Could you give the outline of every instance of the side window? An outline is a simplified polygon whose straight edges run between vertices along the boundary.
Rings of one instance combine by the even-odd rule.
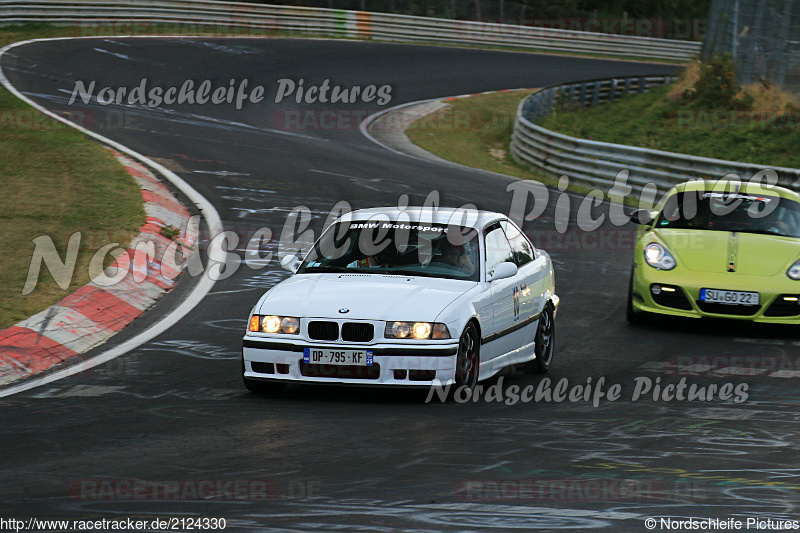
[[[500,223],[504,230],[510,244],[514,262],[520,267],[534,260],[534,253],[530,244],[524,235],[519,231],[515,225],[506,221],[501,221]]]
[[[502,229],[499,224],[494,224],[485,231],[486,264],[487,272],[493,271],[499,263],[508,261],[513,262],[513,256],[510,245]]]

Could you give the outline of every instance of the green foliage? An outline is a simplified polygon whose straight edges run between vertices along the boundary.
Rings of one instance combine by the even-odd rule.
[[[707,109],[724,108],[738,110],[746,110],[752,108],[753,98],[749,95],[742,95],[742,89],[736,80],[735,64],[729,56],[719,54],[700,66],[700,77],[693,87],[685,91],[682,95],[687,104],[696,109]]]

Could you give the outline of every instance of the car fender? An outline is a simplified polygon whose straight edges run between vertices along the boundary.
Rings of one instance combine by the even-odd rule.
[[[475,305],[475,301],[486,291],[486,283],[481,282],[454,300],[443,309],[436,318],[436,322],[440,322],[446,324],[450,333],[452,338],[459,338],[469,321],[473,319],[477,321],[479,329],[483,330],[484,321],[478,306]]]

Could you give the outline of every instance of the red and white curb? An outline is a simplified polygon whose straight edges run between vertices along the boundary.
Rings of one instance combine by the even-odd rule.
[[[99,285],[97,278],[43,311],[0,332],[0,386],[46,370],[102,343],[129,324],[155,303],[162,295],[174,287],[180,271],[171,257],[178,249],[186,259],[196,243],[198,228],[190,222],[190,213],[145,166],[111,149],[115,156],[142,188],[146,221],[121,257],[106,270],[112,274],[120,268],[127,272],[120,281],[110,286]],[[174,242],[161,234],[161,230],[166,227],[178,228],[181,232]],[[148,258],[144,251],[150,246],[155,253]]]

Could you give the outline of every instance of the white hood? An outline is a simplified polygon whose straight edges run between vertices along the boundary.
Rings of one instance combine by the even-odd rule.
[[[434,321],[444,308],[465,292],[475,286],[476,282],[438,278],[412,277],[377,274],[297,274],[270,289],[258,310],[258,314],[323,318],[342,318],[368,320],[399,320]],[[348,314],[339,313],[339,309],[349,309]]]

